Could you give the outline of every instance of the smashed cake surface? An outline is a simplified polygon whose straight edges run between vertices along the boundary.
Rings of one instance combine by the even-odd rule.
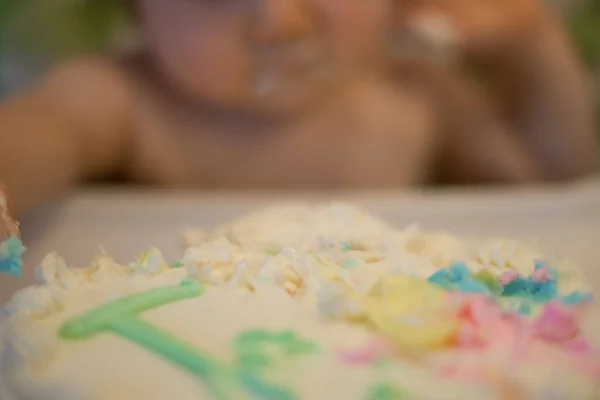
[[[443,232],[422,231],[416,225],[400,230],[349,204],[305,205],[274,206],[230,222],[210,232],[188,232],[184,257],[167,263],[158,250],[152,249],[130,264],[121,266],[105,254],[84,268],[71,268],[57,254],[48,255],[38,270],[38,285],[18,292],[4,309],[0,325],[0,398],[10,400],[35,399],[285,399],[459,399],[596,398],[600,369],[600,327],[597,304],[579,268],[569,261],[547,256],[535,246],[508,239],[462,239]]]

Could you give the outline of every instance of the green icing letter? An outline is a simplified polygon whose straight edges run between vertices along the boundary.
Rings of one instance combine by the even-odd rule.
[[[292,391],[269,384],[248,370],[228,366],[215,360],[209,355],[203,353],[184,341],[141,319],[138,314],[170,303],[200,296],[205,290],[197,282],[185,280],[178,286],[156,288],[128,297],[118,299],[65,323],[58,334],[61,338],[69,340],[83,340],[105,332],[111,332],[129,340],[161,356],[198,377],[204,381],[212,398],[220,400],[235,399],[235,381],[245,388],[254,398],[268,400],[292,400],[297,398]]]
[[[407,394],[403,391],[389,384],[383,383],[378,383],[380,384],[375,384],[369,387],[363,400],[401,400],[408,399]]]
[[[250,370],[259,370],[270,366],[278,359],[294,356],[312,353],[318,351],[318,347],[316,343],[299,338],[295,332],[288,330],[276,333],[260,329],[256,329],[243,332],[236,338],[234,346],[237,356],[239,365]]]
[[[193,285],[186,285],[156,288],[136,295],[115,300],[66,323],[62,328],[60,332],[60,337],[66,339],[84,339],[111,328],[111,323],[124,317],[131,318],[144,311],[168,304],[174,302],[199,296],[203,293],[204,289],[197,283]]]

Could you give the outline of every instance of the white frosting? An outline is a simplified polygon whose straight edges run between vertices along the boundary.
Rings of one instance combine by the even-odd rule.
[[[97,281],[82,278],[79,285],[63,292],[59,307],[51,307],[56,299],[49,293],[50,285],[27,289],[19,293],[7,307],[9,315],[2,320],[0,362],[0,395],[3,400],[39,399],[52,400],[88,399],[209,399],[203,383],[184,370],[165,361],[153,353],[123,338],[107,332],[80,342],[59,339],[57,332],[66,320],[119,296],[126,296],[159,286],[175,285],[188,276],[186,269],[173,269],[154,276],[132,274],[122,278],[116,273]],[[273,330],[294,329],[302,338],[318,342],[321,350],[318,354],[302,357],[289,368],[279,368],[269,371],[269,379],[291,388],[302,398],[314,398],[315,390],[327,398],[359,399],[371,384],[375,383],[375,369],[345,364],[338,359],[337,350],[360,347],[369,341],[369,333],[356,326],[320,323],[309,310],[278,288],[264,288],[253,294],[237,291],[226,286],[210,289],[200,297],[163,306],[143,314],[143,319],[176,334],[181,339],[219,359],[232,360],[232,340],[239,332],[256,327]],[[426,371],[415,369],[407,364],[398,362],[381,372],[393,378],[393,382],[407,389],[429,390],[431,395],[438,392],[422,384],[432,378]],[[449,383],[445,387],[448,395],[439,399],[453,399],[466,394],[479,395],[481,388]],[[54,257],[43,264],[48,271],[60,270],[63,266],[60,260]],[[113,269],[113,263],[108,263],[104,268]],[[251,398],[240,392],[240,398]]]
[[[209,234],[195,235],[192,230],[187,235],[189,247],[182,258],[180,268],[172,268],[156,249],[152,249],[127,266],[117,264],[106,255],[101,255],[87,268],[71,268],[57,254],[51,254],[42,262],[37,274],[39,285],[19,291],[4,309],[0,324],[0,400],[10,400],[209,399],[207,388],[200,379],[148,350],[113,333],[106,332],[82,341],[60,340],[58,333],[62,325],[70,319],[113,300],[163,286],[178,285],[184,280],[195,279],[206,286],[206,292],[198,297],[162,306],[143,313],[141,317],[223,362],[231,363],[234,358],[232,342],[241,331],[258,328],[274,331],[293,329],[304,339],[318,343],[320,351],[279,365],[265,373],[270,380],[291,389],[302,399],[365,399],[366,390],[375,383],[391,383],[424,399],[494,399],[497,393],[482,384],[440,381],[414,361],[396,359],[387,366],[353,365],[342,362],[338,351],[365,346],[372,335],[362,326],[339,322],[344,318],[361,315],[363,304],[358,299],[372,291],[382,276],[409,275],[423,278],[454,261],[464,262],[473,272],[485,267],[497,274],[513,269],[529,275],[540,252],[513,240],[462,240],[444,233],[426,233],[413,226],[401,231],[351,206],[338,204],[329,206],[283,206],[260,211],[221,227]],[[553,267],[565,272],[560,288],[565,290],[586,289],[578,269],[570,263],[557,263]],[[579,396],[590,384],[571,372],[568,383],[557,386]],[[519,379],[533,382],[549,376],[551,367],[519,370]],[[589,334],[599,331],[596,320],[588,319],[585,328]],[[429,360],[433,366],[444,362],[444,356]],[[234,398],[251,398],[241,388]],[[461,365],[477,362],[465,355]]]
[[[253,213],[219,228],[202,243],[188,248],[183,258],[183,265],[205,283],[220,283],[236,277],[232,284],[252,287],[254,283],[264,281],[274,282],[302,295],[314,296],[323,280],[338,280],[358,291],[368,291],[377,281],[379,276],[399,274],[425,278],[434,272],[455,262],[463,262],[473,273],[485,268],[496,275],[513,270],[524,276],[530,275],[537,261],[544,261],[560,273],[559,291],[565,294],[575,290],[590,290],[579,268],[571,262],[553,257],[547,260],[536,246],[504,238],[481,239],[459,238],[444,232],[424,232],[415,225],[401,231],[375,217],[347,204],[311,206],[293,205],[273,207]],[[194,236],[192,230],[186,234]]]

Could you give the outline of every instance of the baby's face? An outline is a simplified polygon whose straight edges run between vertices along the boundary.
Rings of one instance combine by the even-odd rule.
[[[262,113],[286,114],[296,112],[312,104],[318,105],[315,100],[360,74],[380,61],[381,49],[389,15],[388,0],[351,1],[347,0],[139,0],[141,18],[154,55],[163,72],[173,85],[190,97],[211,102],[217,105]]]

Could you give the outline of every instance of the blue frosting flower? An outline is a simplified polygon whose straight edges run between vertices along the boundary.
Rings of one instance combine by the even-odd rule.
[[[470,274],[465,264],[461,263],[457,263],[450,266],[449,268],[443,269],[432,274],[428,279],[428,281],[437,285],[446,290],[457,291],[465,293],[480,293],[492,295],[492,292],[486,284],[478,280]]]
[[[532,276],[526,277],[520,277],[496,289],[479,276],[471,274],[464,263],[455,263],[449,267],[438,271],[429,276],[428,281],[437,285],[445,290],[466,293],[479,293],[491,296],[509,297],[532,301],[534,303],[544,303],[560,296],[557,291],[557,271],[548,267],[550,279],[543,281],[535,281]],[[576,291],[560,298],[563,303],[573,305],[592,300],[593,296],[589,293]],[[531,311],[531,305],[523,301],[518,308],[518,313],[528,315]],[[535,262],[534,271],[547,266],[542,262]]]

